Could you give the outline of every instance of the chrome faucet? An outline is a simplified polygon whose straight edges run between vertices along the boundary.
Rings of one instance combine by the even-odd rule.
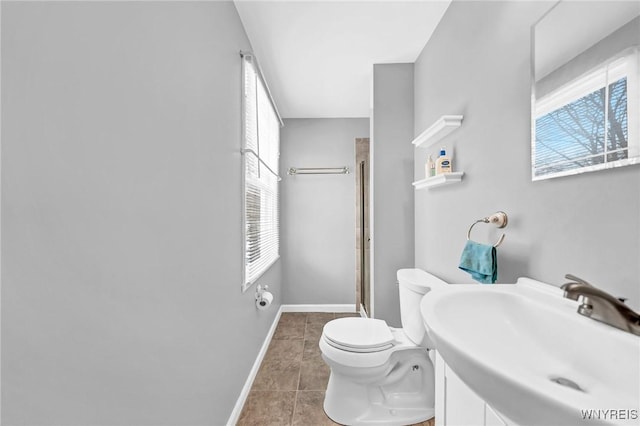
[[[564,297],[573,300],[577,300],[582,296],[581,304],[578,308],[578,313],[582,315],[604,323],[617,328],[640,336],[640,315],[632,310],[624,303],[626,299],[615,297],[595,287],[584,280],[568,273],[565,278],[572,281],[560,286],[564,291]]]

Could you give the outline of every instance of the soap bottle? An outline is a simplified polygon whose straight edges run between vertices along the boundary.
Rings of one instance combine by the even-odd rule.
[[[440,151],[440,155],[436,161],[436,174],[443,174],[452,172],[452,166],[450,158],[446,154],[444,146]]]
[[[431,177],[435,176],[435,163],[432,158],[430,154],[429,156],[426,164],[425,177]]]

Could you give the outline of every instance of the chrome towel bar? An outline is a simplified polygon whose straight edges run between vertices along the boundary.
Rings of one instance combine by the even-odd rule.
[[[288,171],[288,175],[305,174],[349,174],[350,172],[349,167],[345,166],[344,167],[332,168],[302,168],[290,167]]]

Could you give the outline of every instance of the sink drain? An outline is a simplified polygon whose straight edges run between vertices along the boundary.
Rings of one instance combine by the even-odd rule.
[[[559,377],[554,376],[550,377],[551,381],[563,386],[567,387],[583,392],[585,392],[578,384],[571,380],[563,377]]]

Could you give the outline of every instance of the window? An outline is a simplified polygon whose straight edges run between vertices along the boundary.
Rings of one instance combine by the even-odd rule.
[[[535,142],[532,147],[533,151],[533,180],[571,174],[581,171],[590,171],[633,163],[638,155],[638,135],[634,135],[638,117],[629,111],[638,107],[633,104],[634,96],[627,96],[636,92],[638,83],[637,68],[638,55],[635,51],[612,59],[602,66],[555,90],[537,101],[535,108]]]
[[[243,54],[242,62],[243,76],[243,114],[244,126],[243,130],[244,148],[244,274],[242,289],[245,290],[279,258],[279,245],[278,172],[280,136],[280,120],[264,82],[255,63],[255,58],[247,54]]]

